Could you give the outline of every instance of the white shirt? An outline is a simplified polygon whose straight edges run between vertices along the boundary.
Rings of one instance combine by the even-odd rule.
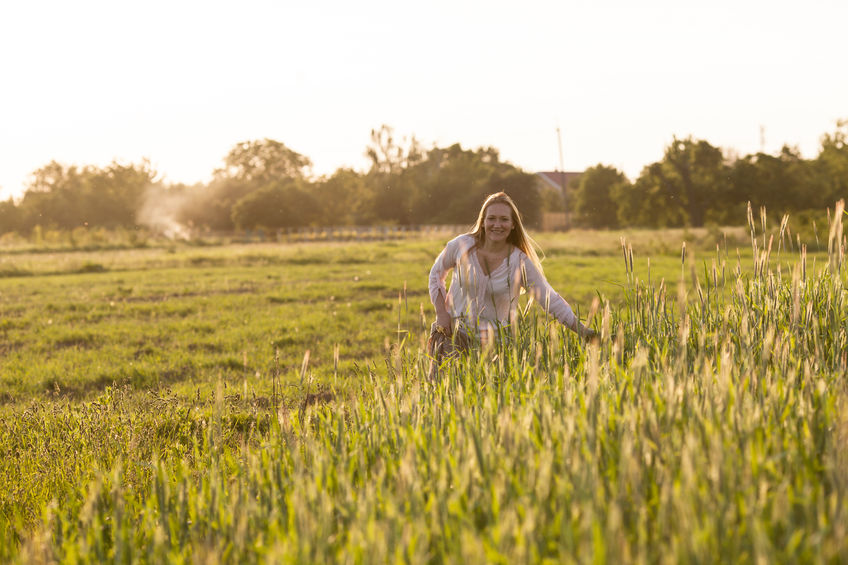
[[[433,304],[441,293],[451,316],[463,318],[470,329],[475,328],[479,337],[499,325],[505,326],[516,319],[519,295],[524,288],[545,310],[563,324],[574,331],[578,326],[577,319],[568,303],[551,287],[542,274],[524,252],[515,247],[501,264],[487,276],[474,251],[476,242],[473,236],[464,233],[450,241],[436,259],[429,275],[429,292]],[[448,272],[454,269],[449,293],[446,289],[445,282]]]

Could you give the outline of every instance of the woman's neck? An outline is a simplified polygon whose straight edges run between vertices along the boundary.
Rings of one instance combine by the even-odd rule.
[[[489,240],[484,240],[481,246],[484,252],[494,254],[498,254],[503,253],[509,249],[510,245],[507,241],[497,242],[493,242]]]

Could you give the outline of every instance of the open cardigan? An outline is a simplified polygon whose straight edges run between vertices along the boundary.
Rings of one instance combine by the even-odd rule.
[[[477,242],[473,236],[464,233],[450,241],[435,260],[429,275],[429,294],[434,305],[440,293],[444,298],[446,306],[452,317],[461,319],[469,330],[475,330],[479,338],[499,326],[505,326],[515,320],[518,307],[518,299],[522,289],[529,293],[547,312],[567,327],[576,331],[579,325],[576,317],[568,303],[552,288],[540,271],[523,251],[515,247],[501,264],[487,276],[474,251]],[[453,270],[449,293],[445,285],[448,272]]]

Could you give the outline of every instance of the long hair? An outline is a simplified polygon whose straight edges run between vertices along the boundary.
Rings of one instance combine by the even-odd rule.
[[[512,198],[504,192],[500,192],[488,195],[480,210],[476,223],[468,234],[474,237],[479,246],[485,242],[485,234],[484,225],[487,208],[493,204],[506,204],[511,210],[513,229],[507,237],[507,242],[512,244],[526,254],[541,273],[543,272],[540,259],[536,251],[537,247],[541,251],[539,246],[529,235],[524,227],[520,213]]]

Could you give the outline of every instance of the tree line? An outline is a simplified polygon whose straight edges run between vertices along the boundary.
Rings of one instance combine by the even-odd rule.
[[[645,167],[632,183],[620,170],[600,164],[587,170],[563,192],[540,183],[537,176],[502,160],[496,148],[463,149],[459,144],[424,149],[414,137],[397,139],[388,125],[373,130],[365,151],[371,166],[364,172],[342,167],[331,175],[315,178],[310,174],[311,160],[271,138],[238,143],[231,149],[209,183],[190,186],[164,183],[148,162],[77,167],[53,162],[34,172],[21,200],[0,202],[0,233],[15,232],[29,235],[36,227],[73,230],[80,227],[131,228],[148,223],[157,215],[196,229],[224,230],[266,228],[272,229],[322,225],[371,225],[466,224],[472,221],[485,195],[502,190],[514,197],[529,226],[538,226],[543,212],[568,212],[574,225],[594,228],[695,226],[744,223],[747,202],[779,214],[827,207],[848,194],[848,121],[839,121],[835,132],[822,136],[820,152],[814,159],[803,159],[797,149],[785,147],[776,155],[760,153],[737,158],[703,140],[673,138],[660,160]]]
[[[779,217],[787,213],[821,211],[848,195],[848,120],[838,121],[835,132],[822,135],[819,153],[814,159],[804,159],[796,148],[784,146],[776,156],[760,152],[742,157],[735,157],[703,140],[675,138],[665,149],[662,159],[643,168],[639,177],[633,183],[613,167],[598,165],[587,170],[571,187],[571,205],[577,224],[595,228],[610,228],[635,226],[658,227],[721,225],[737,225],[745,223],[748,202],[756,209],[764,206],[771,215]]]
[[[392,128],[384,126],[373,131],[366,152],[371,164],[365,173],[342,167],[327,177],[311,178],[311,160],[273,139],[255,140],[236,144],[223,159],[223,164],[209,183],[190,186],[163,183],[148,162],[126,165],[115,163],[103,168],[68,166],[53,162],[35,172],[21,200],[0,202],[0,234],[12,231],[27,234],[37,227],[68,230],[84,226],[133,228],[138,225],[156,223],[156,216],[166,216],[182,225],[213,230],[302,227],[312,225],[410,225],[441,223],[468,223],[487,194],[500,190],[509,190],[531,222],[538,222],[543,207],[535,176],[501,160],[496,148],[464,149],[458,144],[424,150],[415,138],[396,140]]]

